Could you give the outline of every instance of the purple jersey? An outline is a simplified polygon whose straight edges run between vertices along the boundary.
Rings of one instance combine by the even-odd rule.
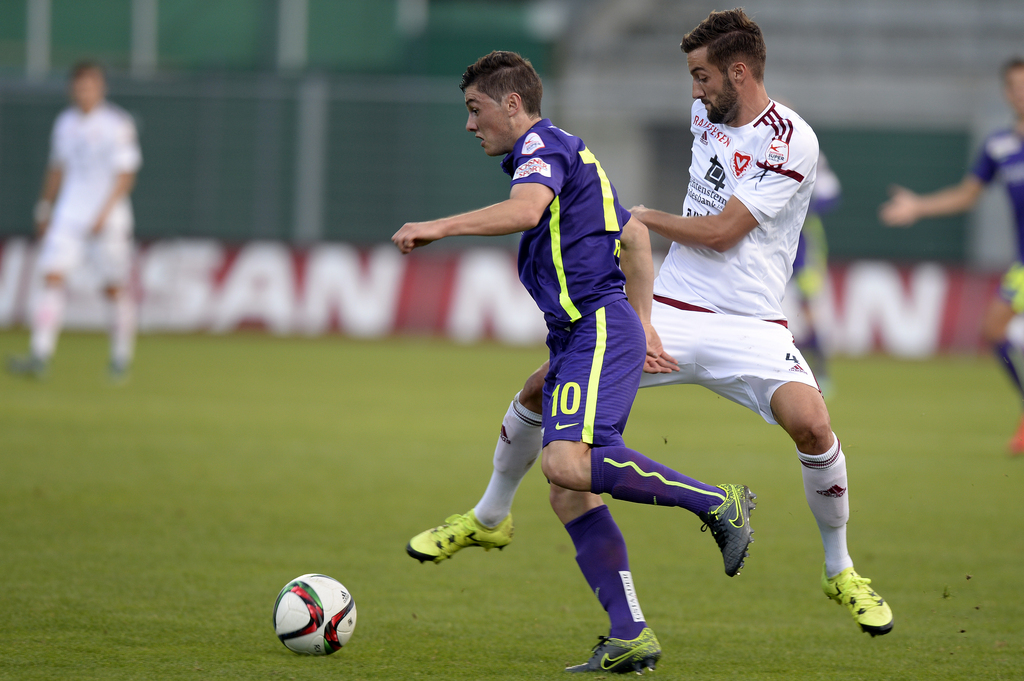
[[[537,226],[524,232],[520,242],[518,265],[520,279],[543,313],[548,325],[563,328],[615,300],[625,298],[624,288],[625,278],[618,265],[619,236],[630,215],[619,203],[615,191],[597,160],[581,140],[552,125],[548,119],[542,119],[521,137],[502,163],[503,170],[512,177],[512,185],[523,183],[540,183],[550,188],[556,195]]]
[[[978,156],[972,172],[982,183],[988,184],[998,175],[1006,185],[1014,211],[1016,222],[1018,249],[1018,260],[1024,261],[1024,140],[1014,129],[994,133],[987,138]]]

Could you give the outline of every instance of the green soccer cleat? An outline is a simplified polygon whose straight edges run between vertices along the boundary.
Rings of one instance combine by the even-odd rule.
[[[822,578],[822,587],[826,596],[840,605],[845,605],[861,629],[872,636],[888,634],[892,629],[894,621],[890,607],[881,596],[868,586],[872,580],[860,576],[853,568],[847,568],[833,578],[829,579],[823,565]]]
[[[439,563],[463,548],[471,546],[480,546],[487,550],[494,548],[501,549],[512,541],[513,533],[513,526],[511,514],[495,527],[489,529],[478,521],[473,510],[465,514],[449,516],[443,525],[422,532],[411,539],[406,548],[408,554],[422,562],[431,561]]]
[[[750,512],[756,507],[753,501],[756,497],[746,486],[733,484],[718,485],[726,494],[726,499],[722,504],[706,513],[697,514],[705,524],[700,530],[710,529],[723,555],[725,572],[729,577],[737,575],[744,564],[744,558],[748,556],[747,548],[753,540],[749,517]]]
[[[566,667],[566,672],[601,672],[622,673],[635,672],[642,675],[644,669],[655,670],[655,665],[661,655],[661,647],[653,631],[645,627],[638,637],[628,641],[599,635],[599,642],[593,649],[593,654],[587,662],[578,665]]]
[[[7,368],[8,372],[14,375],[41,380],[46,378],[48,373],[48,364],[45,360],[30,354],[30,355],[7,357]]]

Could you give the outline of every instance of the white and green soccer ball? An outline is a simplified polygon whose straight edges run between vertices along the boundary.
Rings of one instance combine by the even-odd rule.
[[[331,577],[320,574],[305,574],[291,581],[281,590],[274,605],[273,620],[276,634],[285,646],[296,653],[319,656],[332,654],[343,647],[351,637],[356,623],[357,612],[352,596],[345,586]]]

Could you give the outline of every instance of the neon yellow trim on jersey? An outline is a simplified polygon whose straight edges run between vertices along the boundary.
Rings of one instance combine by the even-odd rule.
[[[1012,264],[1001,280],[1001,296],[1009,302],[1015,314],[1021,314],[1024,310],[1024,265],[1019,261]]]
[[[567,283],[563,266],[560,243],[560,202],[557,195],[549,206],[550,214],[549,226],[551,242],[552,259],[559,283],[560,288],[559,301],[562,307],[567,313],[571,321],[575,321],[583,317],[569,296]]]
[[[594,353],[588,385],[581,441],[593,445],[594,427],[596,415],[596,408],[600,379],[606,347],[607,336],[606,312],[604,306],[595,311],[595,319],[596,333]]]
[[[718,493],[690,486],[680,482],[670,481],[657,472],[645,472],[634,462],[630,461],[622,462],[615,461],[609,458],[604,458],[603,462],[614,466],[618,468],[632,468],[640,475],[644,477],[654,477],[658,479],[666,485],[671,486],[681,487],[700,494],[716,497],[725,501],[726,496]]]
[[[587,147],[578,153],[585,164],[594,164],[596,168],[600,182],[603,200],[602,199],[605,226],[605,230],[615,232],[620,231],[615,208],[615,201],[611,185],[600,163]]]

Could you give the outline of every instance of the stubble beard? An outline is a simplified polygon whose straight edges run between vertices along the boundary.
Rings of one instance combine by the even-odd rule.
[[[719,95],[718,102],[709,102],[707,109],[708,119],[711,123],[728,125],[735,120],[739,112],[738,92],[726,77],[721,94]]]

